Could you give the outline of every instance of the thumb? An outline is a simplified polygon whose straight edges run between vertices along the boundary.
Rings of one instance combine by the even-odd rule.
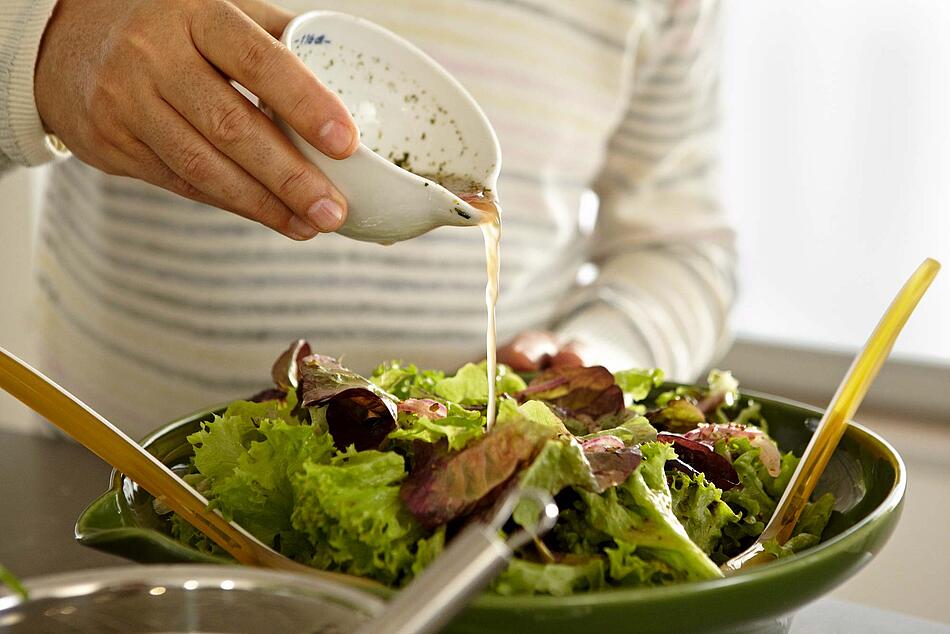
[[[230,0],[232,3],[276,39],[280,38],[288,23],[295,17],[293,13],[262,0]]]

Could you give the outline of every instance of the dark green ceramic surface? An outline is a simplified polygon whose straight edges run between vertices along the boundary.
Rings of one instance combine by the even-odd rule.
[[[905,488],[905,469],[894,449],[878,436],[853,422],[844,436],[818,488],[835,492],[839,502],[819,546],[785,559],[725,579],[659,588],[613,590],[562,597],[503,597],[484,594],[453,622],[447,631],[460,633],[525,632],[543,631],[547,634],[587,632],[760,632],[785,632],[790,622],[788,615],[804,604],[831,590],[859,570],[881,549],[898,522]],[[76,537],[81,543],[140,562],[225,562],[181,545],[166,535],[164,523],[153,511],[150,496],[121,474],[113,473],[111,488],[83,511],[76,525]],[[821,413],[818,409],[764,395],[747,393],[743,396],[760,402],[771,433],[783,450],[802,452]],[[216,408],[190,416],[161,428],[142,441],[144,447],[170,467],[186,465],[192,450],[185,438],[222,408]]]

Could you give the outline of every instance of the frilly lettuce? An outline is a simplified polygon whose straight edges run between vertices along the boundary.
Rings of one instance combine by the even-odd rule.
[[[658,369],[631,369],[614,373],[616,384],[620,387],[624,394],[627,406],[645,400],[652,390],[661,386],[664,380],[664,373]]]
[[[486,367],[484,363],[479,364],[469,363],[460,368],[454,376],[444,378],[435,382],[433,389],[435,395],[447,401],[465,406],[484,405],[488,402],[488,383]],[[496,388],[498,394],[509,394],[521,391],[525,388],[525,383],[521,377],[511,372],[506,366],[499,364]]]
[[[328,465],[307,461],[293,480],[294,503],[291,519],[294,528],[304,534],[315,549],[310,564],[320,568],[374,578],[391,585],[399,585],[409,577],[420,551],[433,558],[431,539],[440,545],[444,537],[438,532],[429,538],[399,499],[400,485],[407,475],[403,458],[396,453],[371,450],[359,452],[351,449],[332,458]]]
[[[693,542],[674,511],[673,500],[664,468],[666,461],[676,458],[675,450],[668,444],[656,442],[641,445],[643,460],[625,483],[600,495],[580,492],[587,509],[586,516],[590,526],[613,539],[616,544],[624,543],[634,547],[636,555],[646,560],[658,560],[668,566],[674,580],[698,580],[722,577],[721,571],[698,545]]]
[[[428,443],[435,443],[442,439],[446,440],[450,450],[459,450],[466,446],[470,441],[482,436],[484,432],[485,416],[479,412],[466,409],[451,402],[447,407],[447,414],[442,418],[432,418],[411,414],[401,414],[395,430],[388,435],[390,439],[400,441],[420,441]]]
[[[514,559],[495,581],[492,588],[496,593],[503,595],[532,594],[547,594],[555,596],[565,596],[578,592],[602,589],[606,586],[605,575],[605,565],[603,559],[598,557],[592,557],[573,562],[569,560],[558,563],[543,563]]]
[[[397,587],[406,583],[442,552],[447,536],[493,511],[502,495],[518,486],[544,489],[555,496],[562,513],[550,535],[521,551],[492,586],[497,594],[547,594],[557,596],[609,587],[656,585],[719,577],[717,564],[740,550],[762,531],[799,460],[789,453],[778,458],[761,431],[744,423],[766,427],[757,403],[738,404],[736,381],[726,372],[711,373],[709,391],[684,386],[651,399],[663,376],[658,370],[633,370],[612,374],[602,367],[548,370],[527,382],[501,365],[498,376],[498,417],[492,431],[485,426],[488,385],[484,364],[467,364],[452,376],[395,362],[379,366],[368,380],[330,358],[312,353],[306,341],[297,341],[278,360],[271,372],[278,388],[261,393],[255,401],[237,401],[187,439],[195,447],[191,472],[183,476],[225,514],[286,556],[317,567],[367,577]],[[818,543],[835,502],[829,494],[808,505],[789,543],[766,545],[778,557]],[[206,551],[222,554],[209,540],[157,502],[175,537]],[[505,531],[533,524],[539,508],[522,501]]]
[[[679,518],[691,540],[708,555],[713,553],[719,544],[724,526],[738,522],[740,518],[722,499],[722,491],[713,484],[706,481],[704,474],[700,473],[692,476],[680,472],[670,475],[670,488],[674,513]]]

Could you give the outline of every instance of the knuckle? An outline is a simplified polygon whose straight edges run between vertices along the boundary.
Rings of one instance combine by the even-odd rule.
[[[259,222],[273,228],[282,208],[282,204],[275,194],[269,190],[264,189],[254,202],[250,209],[251,217]]]
[[[247,42],[240,54],[239,61],[241,67],[251,83],[257,83],[271,76],[285,48],[279,41],[261,39]]]
[[[205,194],[192,184],[180,177],[172,173],[168,175],[168,180],[166,186],[168,189],[180,195],[193,200],[203,200]]]
[[[212,115],[211,130],[212,141],[218,144],[230,145],[242,142],[250,138],[254,132],[254,117],[243,104],[231,104],[217,109]]]
[[[180,157],[181,174],[182,178],[187,181],[193,183],[201,183],[206,182],[214,177],[214,164],[213,157],[210,151],[203,147],[193,147],[183,150]]]
[[[282,199],[287,200],[308,189],[312,189],[313,180],[310,171],[304,167],[293,167],[282,179],[277,189],[277,193]]]
[[[309,136],[318,134],[319,128],[324,122],[325,118],[335,114],[328,110],[311,91],[308,90],[296,97],[293,102],[288,108],[286,114],[286,120],[296,125],[302,125],[303,129],[298,129],[303,133]],[[320,113],[321,116],[313,117],[314,113]]]
[[[287,116],[292,119],[296,119],[296,117],[302,114],[311,113],[317,111],[314,101],[310,95],[305,93],[296,97],[293,103],[289,108],[287,112]]]
[[[168,52],[168,30],[158,28],[172,22],[171,19],[181,12],[181,6],[171,6],[167,0],[155,0],[149,3],[134,3],[124,16],[117,19],[113,24],[108,36],[109,45],[105,48],[104,60],[108,65],[128,67],[130,60],[142,60],[153,64],[159,62]]]

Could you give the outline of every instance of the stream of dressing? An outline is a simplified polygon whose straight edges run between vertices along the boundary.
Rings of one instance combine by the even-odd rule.
[[[488,386],[488,399],[486,417],[488,431],[494,426],[496,414],[497,352],[496,329],[496,306],[499,289],[500,261],[501,209],[495,201],[485,197],[482,192],[459,196],[472,206],[485,213],[485,219],[480,225],[484,238],[486,258],[487,278],[486,292],[485,296],[487,315],[486,344],[486,359]]]

